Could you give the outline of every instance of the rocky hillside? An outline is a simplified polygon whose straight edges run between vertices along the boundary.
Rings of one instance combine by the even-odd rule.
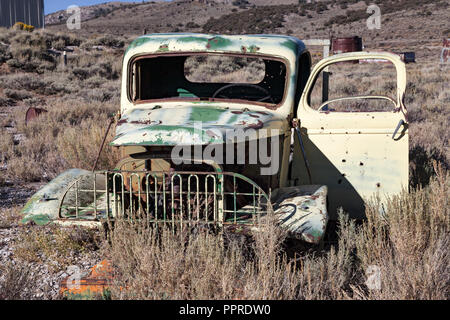
[[[373,2],[353,0],[326,0],[309,3],[305,1],[283,0],[270,1],[262,0],[177,0],[168,2],[162,1],[151,1],[131,3],[114,2],[82,8],[82,27],[77,33],[89,37],[105,33],[133,38],[143,33],[172,32],[203,32],[233,34],[242,33],[271,33],[290,34],[303,39],[336,37],[358,35],[362,37],[365,47],[389,50],[417,51],[417,57],[437,57],[441,49],[442,38],[449,37],[450,29],[447,22],[450,17],[449,0],[420,0],[373,1],[381,8],[381,29],[369,30],[366,24],[367,19],[371,14],[367,12],[367,6]],[[48,29],[58,31],[68,18],[64,10],[46,16]]]

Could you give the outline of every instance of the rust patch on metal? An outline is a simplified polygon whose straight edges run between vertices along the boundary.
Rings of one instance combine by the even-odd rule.
[[[128,122],[126,118],[123,118],[117,122],[117,126],[119,126],[123,124],[128,123]]]
[[[49,112],[48,111],[42,108],[30,107],[26,112],[25,120],[25,124],[28,125],[29,122],[39,117],[41,114],[45,113]]]
[[[263,128],[264,124],[261,120],[257,120],[259,121],[255,124],[251,124],[247,126],[247,128],[258,129]]]

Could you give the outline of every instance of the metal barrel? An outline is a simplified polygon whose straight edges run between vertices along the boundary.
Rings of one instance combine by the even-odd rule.
[[[333,54],[336,54],[350,52],[362,51],[362,38],[357,36],[352,36],[354,37],[348,37],[338,38],[332,39],[332,50]]]

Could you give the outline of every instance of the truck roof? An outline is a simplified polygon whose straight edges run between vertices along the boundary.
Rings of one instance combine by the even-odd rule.
[[[295,57],[302,53],[306,48],[303,42],[297,38],[283,35],[268,35],[264,34],[258,35],[222,35],[191,33],[161,33],[157,34],[149,34],[141,36],[134,40],[128,47],[124,56],[129,58],[137,54],[146,53],[161,53],[184,52],[216,52],[247,53],[274,55],[289,58]]]

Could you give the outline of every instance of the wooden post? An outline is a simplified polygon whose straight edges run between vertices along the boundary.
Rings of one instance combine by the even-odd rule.
[[[65,68],[67,65],[67,54],[65,50],[63,53],[63,59]]]
[[[329,89],[329,71],[328,67],[326,67],[323,72],[323,79],[322,98],[322,103],[328,100],[329,96],[328,97]],[[324,45],[323,50],[323,58],[325,58],[329,56],[329,45]],[[326,109],[327,107],[328,106],[323,107]]]

